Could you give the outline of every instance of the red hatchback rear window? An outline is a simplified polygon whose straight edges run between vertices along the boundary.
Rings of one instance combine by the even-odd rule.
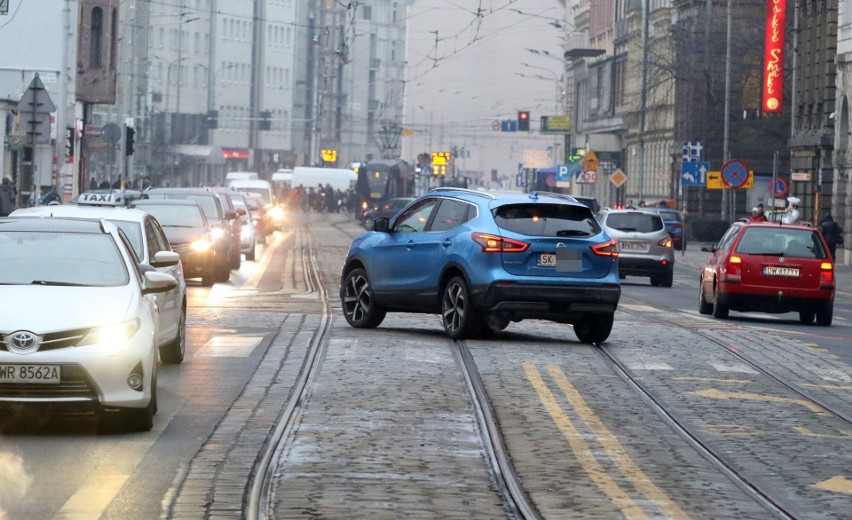
[[[743,254],[773,256],[782,256],[800,258],[824,259],[828,257],[816,232],[812,230],[767,226],[746,227],[736,248],[736,253]]]

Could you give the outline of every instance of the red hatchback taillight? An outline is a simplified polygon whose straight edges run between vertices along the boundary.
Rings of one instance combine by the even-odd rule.
[[[742,274],[742,263],[743,261],[741,257],[737,255],[730,255],[725,264],[725,270],[723,274],[722,281],[730,283],[740,283]]]
[[[610,240],[610,241],[592,246],[591,248],[594,254],[601,256],[608,256],[615,257],[620,256],[617,247],[617,242],[614,240]]]
[[[524,242],[493,235],[481,233],[472,233],[472,239],[481,246],[483,252],[524,252],[530,245]]]
[[[822,262],[820,266],[820,289],[827,289],[834,288],[833,266],[831,262]]]

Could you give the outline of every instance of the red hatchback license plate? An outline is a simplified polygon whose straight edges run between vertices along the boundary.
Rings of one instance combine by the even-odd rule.
[[[763,274],[767,276],[795,277],[799,277],[800,273],[798,268],[783,267],[773,266],[764,266],[763,270]]]

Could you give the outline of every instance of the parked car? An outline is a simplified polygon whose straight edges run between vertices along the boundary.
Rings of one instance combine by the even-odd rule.
[[[674,256],[671,238],[659,213],[645,210],[604,209],[596,216],[608,235],[617,240],[619,253],[618,262],[619,277],[634,276],[649,277],[651,285],[656,286],[671,287],[673,283]]]
[[[684,219],[681,212],[675,209],[666,207],[655,206],[642,209],[659,213],[663,219],[664,224],[672,239],[673,247],[678,250],[683,250],[685,246]]]
[[[80,195],[76,205],[47,206],[17,209],[11,216],[20,217],[34,217],[47,218],[66,217],[96,219],[105,219],[113,223],[123,231],[140,261],[159,271],[170,275],[178,281],[177,286],[171,291],[161,292],[156,295],[159,308],[158,332],[158,346],[161,360],[169,365],[183,362],[186,346],[186,313],[187,309],[186,286],[183,265],[178,255],[172,251],[172,247],[164,231],[154,215],[139,209],[130,209],[123,207],[125,200],[118,194],[86,192]]]
[[[257,241],[261,242],[265,241],[265,237],[274,231],[274,226],[270,221],[270,217],[267,212],[263,203],[262,197],[256,194],[247,192],[242,192],[247,205],[251,211],[252,219],[255,224],[256,236]]]
[[[241,262],[241,234],[242,222],[237,213],[233,198],[234,197],[241,194],[227,188],[211,188],[213,192],[217,194],[227,215],[234,214],[237,218],[229,218],[231,243],[230,246],[230,269],[239,269]]]
[[[146,192],[140,190],[128,189],[97,189],[82,193],[74,197],[70,201],[71,204],[77,204],[81,196],[85,194],[90,201],[96,199],[95,195],[102,196],[104,200],[109,199],[113,205],[129,207],[133,201],[147,198]]]
[[[611,333],[614,313],[620,297],[616,243],[602,229],[589,208],[569,198],[545,193],[489,193],[462,188],[437,188],[420,197],[392,219],[378,217],[373,228],[353,241],[343,267],[340,292],[345,320],[355,328],[373,328],[381,324],[387,312],[439,313],[446,334],[455,340],[505,328],[510,322],[534,318],[572,324],[579,341],[593,343],[605,341]]]
[[[147,191],[149,199],[186,199],[196,201],[203,210],[212,230],[215,241],[216,271],[215,282],[225,282],[229,281],[232,258],[231,248],[235,240],[232,236],[232,230],[231,221],[238,217],[234,211],[227,211],[222,204],[218,195],[210,188],[152,188]]]
[[[253,213],[249,208],[244,194],[237,192],[232,192],[231,195],[237,213],[241,222],[240,237],[240,252],[246,256],[246,260],[253,261],[256,256],[256,244],[257,240],[256,235],[255,222],[253,218]]]
[[[131,430],[150,431],[157,409],[157,345],[159,314],[156,300],[147,296],[175,290],[178,282],[175,278],[142,264],[123,231],[105,219],[90,219],[10,217],[0,227],[0,364],[0,408],[27,406],[48,407],[60,412],[98,414],[105,424]]]
[[[813,323],[815,318],[818,325],[827,326],[832,324],[835,289],[834,267],[824,239],[816,228],[799,225],[784,225],[776,223],[745,223],[735,222],[715,246],[701,248],[714,253],[702,267],[699,282],[699,312],[719,318],[727,318],[730,311],[779,313],[798,312],[800,321],[805,324]]]
[[[403,198],[393,198],[382,204],[378,207],[369,209],[364,213],[363,224],[366,229],[372,229],[374,220],[380,217],[387,217],[389,218],[395,216],[397,213],[414,199],[413,197],[405,197]]]
[[[185,278],[200,278],[202,286],[209,287],[214,284],[217,265],[217,252],[213,231],[201,207],[193,200],[148,199],[134,202],[134,207],[147,211],[158,219],[174,251],[179,254],[184,268]]]

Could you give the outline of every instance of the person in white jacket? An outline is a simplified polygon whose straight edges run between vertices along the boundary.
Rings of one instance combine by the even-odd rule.
[[[792,196],[787,198],[788,206],[786,210],[786,214],[782,218],[782,223],[789,224],[797,224],[800,217],[800,214],[798,208],[799,203],[800,205],[800,198]]]

